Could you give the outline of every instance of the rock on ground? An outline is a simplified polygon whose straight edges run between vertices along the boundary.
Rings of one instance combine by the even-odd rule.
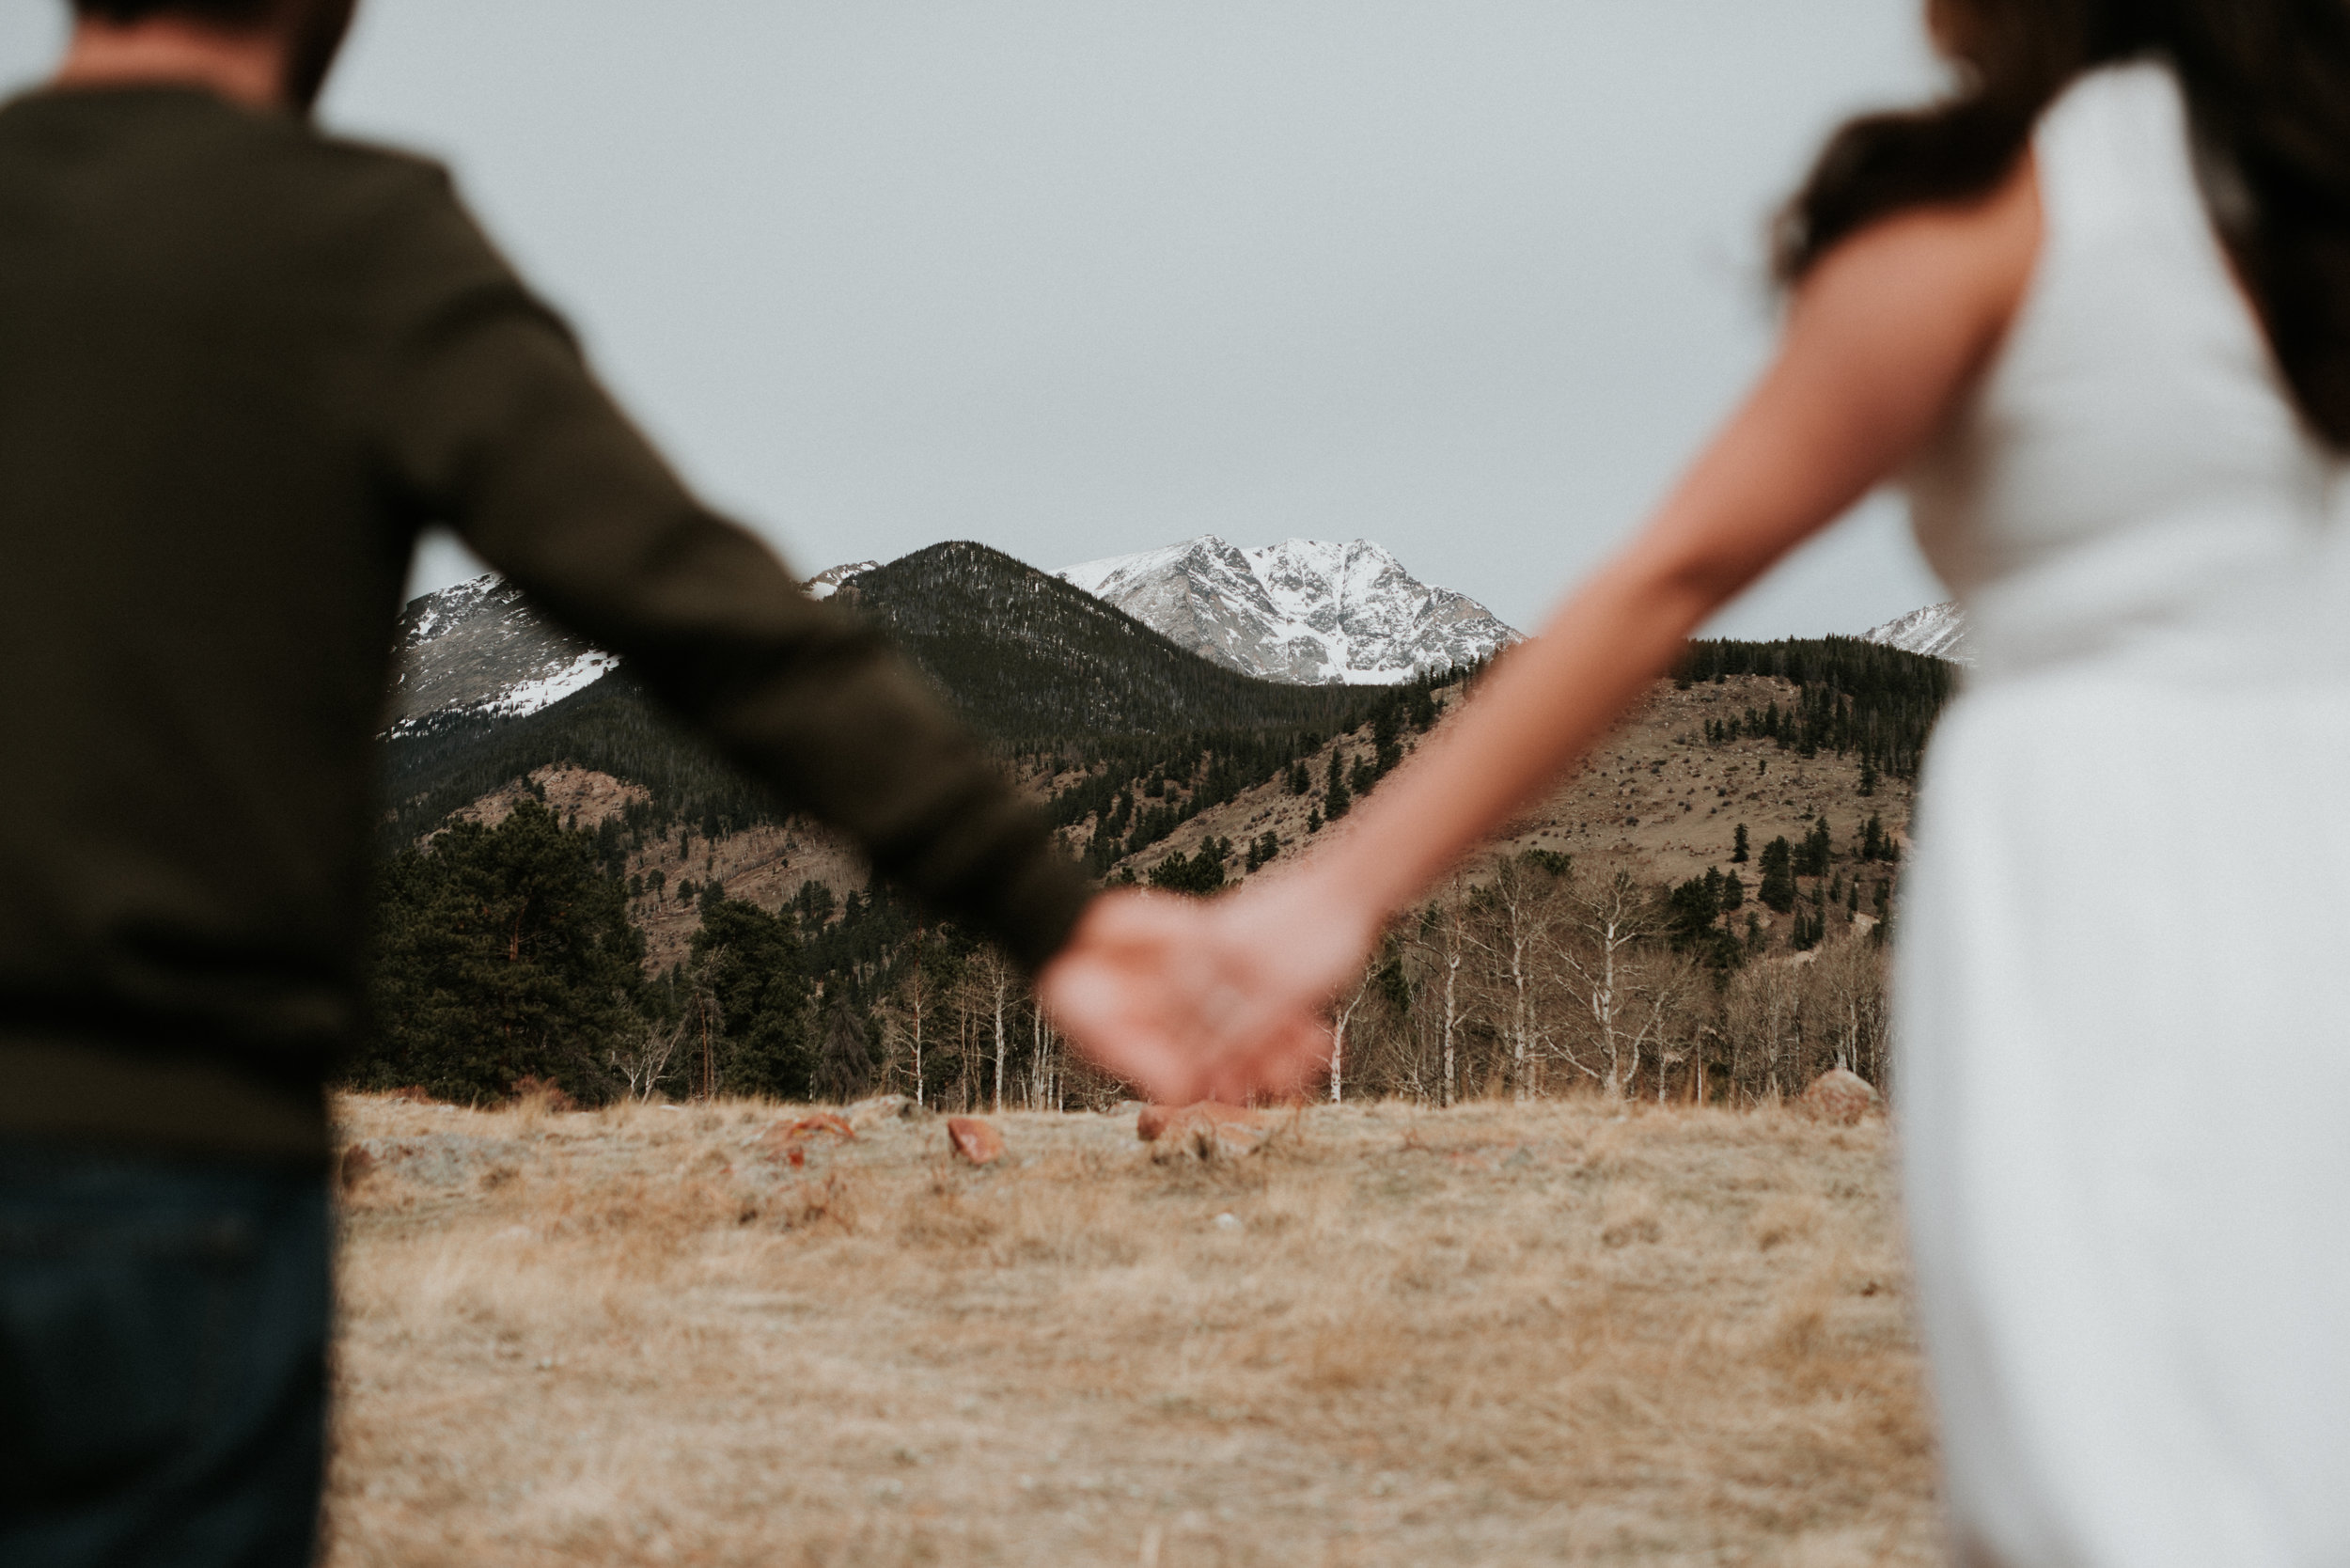
[[[1801,1106],[1819,1119],[1841,1124],[1855,1124],[1879,1105],[1880,1098],[1876,1090],[1859,1075],[1839,1067],[1816,1078],[1800,1098]]]

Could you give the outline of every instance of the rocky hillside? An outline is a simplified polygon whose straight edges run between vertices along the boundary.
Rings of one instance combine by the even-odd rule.
[[[1246,551],[1210,534],[1155,551],[1092,561],[1064,570],[1059,576],[1133,616],[1178,644],[1238,672],[1295,683],[1392,684],[1421,672],[1474,666],[1521,636],[1465,594],[1418,582],[1389,552],[1365,540],[1343,543],[1298,540]]]
[[[1548,799],[1524,815],[1465,869],[1474,882],[1500,856],[1540,849],[1622,866],[1644,882],[1660,885],[1732,868],[1737,827],[1747,827],[1751,855],[1777,837],[1797,841],[1825,815],[1840,853],[1859,839],[1871,816],[1905,845],[1914,786],[1887,775],[1865,780],[1857,756],[1782,748],[1769,737],[1747,735],[1710,744],[1707,729],[1769,706],[1793,707],[1799,690],[1792,682],[1765,676],[1745,676],[1684,688],[1660,681],[1649,700]],[[1163,843],[1117,862],[1114,875],[1130,871],[1142,880],[1172,855],[1193,855],[1209,841],[1230,841],[1237,853],[1269,833],[1280,841],[1273,866],[1293,860],[1344,831],[1344,824],[1314,826],[1325,792],[1318,788],[1297,796],[1277,779],[1188,821]],[[1333,755],[1344,771],[1370,755],[1372,737],[1365,730],[1340,736],[1318,750],[1308,765],[1310,778],[1324,779]],[[1751,889],[1758,874],[1750,860],[1738,868]],[[1458,700],[1457,689],[1438,697],[1448,714]],[[1766,931],[1775,919],[1767,909],[1756,909]],[[1235,861],[1230,871],[1239,880],[1246,863]],[[1070,836],[1082,848],[1082,828]]]
[[[1653,886],[1736,868],[1751,890],[1759,878],[1755,862],[1734,863],[1738,827],[1747,827],[1751,857],[1777,837],[1799,842],[1824,816],[1840,855],[1860,841],[1872,816],[1896,844],[1905,845],[1913,795],[1911,780],[1869,768],[1858,753],[1791,745],[1747,728],[1752,714],[1798,712],[1805,688],[1778,676],[1744,675],[1687,684],[1660,681],[1647,702],[1549,798],[1524,815],[1465,869],[1469,881],[1480,880],[1498,857],[1536,849],[1623,868]],[[1333,760],[1342,779],[1375,762],[1377,733],[1368,723],[1299,752],[1308,788],[1295,792],[1286,769],[1219,799],[1205,798],[1214,757],[1202,753],[1193,765],[1113,777],[1133,807],[1164,809],[1174,819],[1165,835],[1133,848],[1103,844],[1113,764],[1053,772],[1049,763],[1023,765],[1017,774],[1029,795],[1046,808],[1091,785],[1106,808],[1064,823],[1062,841],[1108,879],[1149,882],[1174,862],[1216,855],[1230,883],[1310,855],[1346,830],[1324,818]],[[634,890],[630,912],[648,937],[650,964],[657,970],[682,960],[699,918],[696,900],[710,884],[771,910],[795,901],[808,883],[820,884],[835,905],[868,886],[869,873],[855,854],[815,824],[791,818],[706,834],[672,829],[629,836],[619,866]],[[599,771],[551,764],[488,794],[464,813],[494,822],[525,791],[583,829],[621,823],[646,793]],[[1449,715],[1462,698],[1457,684],[1431,694],[1437,714]],[[1748,910],[1767,933],[1785,919],[1759,904]]]

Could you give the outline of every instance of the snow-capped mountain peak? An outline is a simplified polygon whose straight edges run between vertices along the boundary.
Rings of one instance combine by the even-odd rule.
[[[831,598],[847,579],[866,572],[877,570],[882,563],[873,559],[834,566],[818,573],[802,585],[803,591],[809,597],[820,601]]]
[[[398,666],[387,722],[393,734],[410,733],[447,717],[476,714],[519,718],[588,687],[619,666],[619,660],[554,627],[530,605],[520,588],[493,572],[410,602],[400,619],[396,645]]]
[[[1862,640],[1947,660],[1963,665],[1971,664],[1965,617],[1958,604],[1947,602],[1920,608],[1860,634]]]
[[[1465,595],[1417,581],[1392,554],[1371,541],[1289,541],[1257,549],[1243,550],[1212,534],[1158,549],[1084,563],[1059,572],[1066,581],[1120,607],[1179,644],[1242,672],[1296,683],[1395,684],[1424,669],[1471,664],[1519,639],[1519,634]]]

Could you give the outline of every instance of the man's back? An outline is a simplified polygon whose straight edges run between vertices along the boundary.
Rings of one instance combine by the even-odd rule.
[[[35,94],[0,110],[0,700],[16,762],[0,779],[0,1131],[114,1136],[227,1152],[298,1153],[323,1150],[320,1083],[358,1027],[376,722],[384,696],[389,626],[416,528],[445,519],[576,629],[630,655],[639,674],[783,792],[862,837],[884,868],[1039,963],[1064,938],[1083,890],[962,734],[868,632],[804,603],[763,546],[696,504],[588,377],[564,327],[515,280],[430,164],[322,138],[301,123],[188,89]]]
[[[1089,892],[1042,823],[872,627],[799,595],[782,563],[751,534],[701,508],[596,383],[564,324],[519,282],[429,163],[321,138],[304,118],[351,15],[352,0],[74,0],[75,34],[53,89],[0,106],[0,713],[13,765],[0,771],[0,1561],[62,1565],[309,1562],[323,1450],[332,1249],[324,1086],[361,1027],[375,752],[395,604],[419,525],[445,522],[570,629],[622,655],[644,686],[776,793],[857,839],[879,873],[1038,970],[1068,945]],[[1167,948],[1164,919],[1094,952],[1094,976],[1155,961]]]
[[[287,118],[238,109],[198,90],[39,94],[0,111],[0,697],[14,760],[0,787],[0,1052],[107,1047],[181,1058],[185,1047],[233,1048],[262,1083],[314,1096],[321,1058],[350,1038],[372,759],[368,723],[385,687],[385,624],[395,611],[414,526],[368,447],[379,337],[370,244],[433,184],[423,166],[327,144]],[[274,1137],[258,1100],[253,1136]]]

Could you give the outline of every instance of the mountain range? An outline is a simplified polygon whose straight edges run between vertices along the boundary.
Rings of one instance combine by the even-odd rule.
[[[1347,686],[1308,686],[1253,678],[1203,659],[1104,602],[984,545],[957,541],[932,546],[884,566],[828,573],[834,598],[883,625],[963,717],[1009,754],[1056,748],[1098,756],[1105,747],[1153,756],[1169,746],[1285,750],[1294,736],[1330,733],[1360,724],[1371,694]],[[431,829],[445,814],[540,766],[562,760],[637,782],[687,818],[749,823],[779,814],[762,792],[678,729],[610,657],[541,620],[515,587],[489,575],[411,602],[400,622],[399,666],[385,729],[387,780],[394,809],[385,831],[396,841]]]
[[[1376,543],[1297,541],[1245,551],[1209,535],[1163,549],[1085,563],[1050,577],[983,545],[954,541],[884,565],[868,560],[831,568],[804,586],[812,598],[836,598],[883,620],[975,723],[1002,741],[1222,726],[1206,709],[1248,714],[1241,723],[1310,723],[1336,715],[1330,703],[1282,698],[1276,687],[1391,684],[1424,672],[1475,665],[1521,635],[1465,595],[1421,583]],[[543,619],[519,588],[492,573],[412,601],[398,622],[397,673],[386,713],[386,736],[396,740],[521,719],[585,692],[619,668],[619,661]],[[1969,663],[1965,619],[1954,603],[1924,607],[1863,632],[1860,640],[1963,664]],[[1211,676],[1196,666],[1200,659],[1227,674]]]
[[[1087,562],[1062,570],[1059,577],[1127,612],[1179,645],[1240,673],[1301,684],[1394,684],[1424,672],[1476,665],[1522,636],[1473,599],[1417,580],[1389,551],[1367,540],[1338,542],[1294,539],[1257,549],[1241,549],[1212,534],[1159,549]]]
[[[885,564],[870,560],[833,566],[802,585],[811,597],[851,604],[885,620],[979,725],[1005,739],[1100,729],[1127,733],[1198,721],[1176,688],[1218,683],[1170,654],[1197,655],[1233,674],[1288,685],[1388,685],[1430,670],[1474,665],[1520,636],[1472,599],[1419,581],[1376,543],[1294,541],[1246,552],[1205,535],[1162,550],[1090,562],[1049,577],[982,545],[954,542]],[[540,619],[518,588],[492,573],[412,601],[398,624],[398,673],[386,722],[393,737],[531,714],[597,684],[619,661]],[[1047,690],[1068,696],[1072,659],[1099,666],[1086,691],[1050,716],[1037,708]],[[1286,711],[1297,704],[1259,692],[1252,704]],[[1002,657],[1016,643],[1026,651],[1007,664]],[[972,644],[974,635],[992,646],[983,657]]]
[[[1103,598],[980,544],[951,541],[886,563],[834,569],[810,588],[881,623],[961,714],[990,739],[1009,772],[1094,875],[1108,880],[1198,875],[1213,855],[1234,876],[1301,855],[1316,838],[1342,776],[1358,795],[1466,690],[1462,680],[1426,676],[1394,684],[1268,681],[1207,658]],[[631,911],[657,971],[682,961],[701,917],[693,891],[717,886],[770,910],[819,885],[842,901],[869,886],[858,855],[680,727],[611,658],[544,623],[512,586],[489,576],[412,602],[400,623],[400,669],[384,731],[383,850],[410,847],[461,813],[494,822],[527,792],[591,832],[612,873],[629,881]],[[1906,819],[1906,776],[1950,678],[1947,663],[1831,638],[1818,643],[1703,644],[1553,800],[1514,825],[1502,849],[1632,855],[1652,878],[1678,882],[1720,860],[1739,822],[1758,837],[1798,836],[1825,810],[1841,837],[1879,808],[1896,828]],[[1861,804],[1871,776],[1862,756],[1875,757],[1884,800]],[[1744,756],[1716,780],[1716,751]]]
[[[1209,539],[1049,575],[976,542],[941,543],[883,566],[862,561],[821,574],[808,588],[883,623],[956,710],[1008,755],[1152,776],[1203,753],[1248,759],[1251,774],[1366,724],[1374,707],[1409,694],[1390,682],[1413,669],[1479,660],[1516,634],[1462,597],[1421,585],[1374,545],[1291,544],[1249,553]],[[557,760],[635,783],[685,821],[747,823],[781,815],[764,791],[683,732],[627,678],[619,661],[543,621],[514,586],[490,575],[413,601],[399,622],[399,670],[386,713],[387,842],[411,841],[451,811]],[[1932,606],[1868,632],[1864,640],[1912,652],[1964,659],[1964,625],[1952,606]],[[1234,664],[1277,661],[1288,646],[1292,680],[1265,679]],[[1119,596],[1191,633],[1188,642],[1119,606]],[[1195,646],[1220,637],[1221,659]]]

